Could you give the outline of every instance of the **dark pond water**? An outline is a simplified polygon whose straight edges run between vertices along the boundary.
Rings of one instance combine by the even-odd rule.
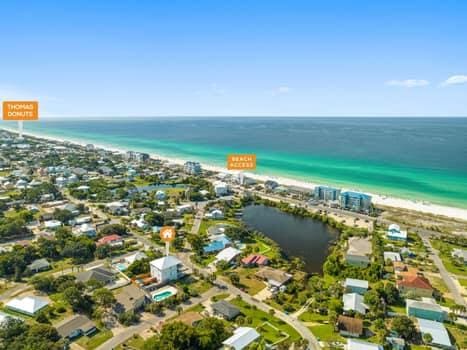
[[[297,256],[302,258],[305,263],[305,271],[312,273],[321,273],[323,264],[329,252],[329,248],[332,242],[336,240],[338,236],[338,231],[320,221],[309,218],[304,218],[285,213],[275,208],[262,205],[251,205],[244,208],[243,221],[250,227],[261,232],[276,242],[288,256]]]

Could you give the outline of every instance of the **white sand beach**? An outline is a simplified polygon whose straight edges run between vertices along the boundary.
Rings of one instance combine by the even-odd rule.
[[[377,205],[399,208],[427,213],[435,215],[440,215],[463,220],[467,220],[467,209],[446,206],[429,203],[425,201],[409,200],[370,193],[364,192],[372,196],[372,202]],[[112,145],[98,144],[92,142],[88,142],[71,138],[61,138],[37,133],[23,132],[24,135],[49,140],[61,142],[68,142],[83,146],[87,144],[92,143],[95,147],[105,149],[110,151],[124,153],[131,150],[129,149],[116,147]],[[282,185],[290,186],[294,186],[313,189],[316,186],[320,184],[281,177],[256,174],[254,173],[244,172],[245,175],[259,181],[273,180]],[[171,163],[183,165],[188,159],[183,159],[166,157],[153,153],[149,153],[152,158],[164,160]],[[221,167],[201,163],[204,169],[222,173],[238,173],[238,171],[230,171]],[[6,127],[1,128],[5,130],[14,133],[18,133],[17,129]]]

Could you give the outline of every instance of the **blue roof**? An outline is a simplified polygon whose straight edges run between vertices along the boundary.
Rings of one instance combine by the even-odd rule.
[[[203,251],[206,253],[216,252],[224,249],[226,244],[221,240],[215,240],[204,246]]]

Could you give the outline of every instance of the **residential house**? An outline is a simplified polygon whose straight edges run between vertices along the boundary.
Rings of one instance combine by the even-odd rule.
[[[337,320],[337,329],[342,336],[355,337],[360,337],[363,333],[363,320],[351,317],[348,317],[340,314]]]
[[[224,213],[219,209],[214,209],[207,213],[206,212],[205,217],[209,219],[223,219],[224,217]]]
[[[266,281],[271,288],[284,289],[286,284],[292,277],[292,275],[281,270],[272,268],[267,266],[261,268],[255,275],[260,278]]]
[[[365,267],[369,264],[372,251],[372,246],[371,242],[369,238],[357,237],[355,236],[348,239],[348,248],[345,257],[346,262],[351,265],[361,267]]]
[[[27,265],[27,267],[31,272],[36,273],[42,271],[44,271],[50,269],[51,266],[49,262],[44,258],[40,258],[42,259],[37,259],[32,262],[31,264]]]
[[[365,294],[368,289],[369,285],[368,281],[364,280],[350,278],[346,278],[344,285],[345,290],[349,293],[357,293],[362,295]]]
[[[175,257],[170,255],[157,259],[150,262],[151,277],[156,278],[159,284],[163,284],[171,281],[176,280],[180,277],[180,270],[182,266],[182,262]]]
[[[385,262],[389,260],[389,261],[394,262],[398,262],[402,261],[402,259],[399,253],[395,252],[387,252],[387,251],[383,253],[384,259]]]
[[[247,327],[240,327],[234,330],[234,334],[229,338],[223,341],[224,349],[231,350],[241,350],[246,348],[252,343],[259,338],[260,338],[260,334],[253,328]]]
[[[214,191],[217,197],[221,196],[228,195],[229,189],[228,185],[224,182],[220,181],[216,181],[215,183],[214,181]]]
[[[138,287],[132,284],[130,284],[119,289],[115,295],[116,301],[116,305],[115,309],[117,313],[140,310],[148,300],[144,291]]]
[[[224,261],[229,263],[233,262],[235,258],[241,254],[241,251],[233,247],[229,247],[224,249],[217,254],[215,259],[215,263],[222,261]]]
[[[390,224],[386,235],[388,239],[393,240],[400,241],[404,241],[404,243],[407,239],[407,231],[401,230],[399,225],[395,224]]]
[[[460,259],[462,262],[463,260],[464,265],[467,265],[467,250],[455,248],[455,249],[452,250],[451,255],[452,257]]]
[[[345,347],[344,346],[344,350],[383,350],[383,346],[361,340],[349,338]]]
[[[260,254],[251,254],[241,260],[242,264],[249,267],[258,266],[263,266],[268,265],[269,261],[268,257],[265,256]]]
[[[119,247],[123,246],[124,242],[123,238],[120,236],[116,234],[112,234],[103,237],[98,240],[97,239],[96,246],[98,246],[107,245],[111,247]]]
[[[365,305],[363,296],[359,294],[355,293],[347,293],[343,295],[343,305],[344,303],[343,310],[346,311],[353,311],[359,313],[363,315],[366,314],[366,310],[368,309],[367,305]]]
[[[406,311],[408,316],[426,319],[434,321],[443,322],[446,318],[446,312],[431,298],[422,298],[421,301],[409,299],[406,299]]]
[[[396,281],[396,286],[401,294],[409,294],[421,297],[431,297],[433,293],[433,288],[430,283],[429,280],[422,276],[418,275],[404,275],[401,279]]]
[[[227,320],[232,320],[236,318],[240,313],[240,310],[235,306],[228,302],[224,300],[222,300],[212,304],[211,307],[212,314],[215,316],[221,317]]]
[[[102,283],[105,285],[109,284],[115,280],[115,273],[112,271],[106,268],[102,267],[98,267],[85,271],[81,272],[76,275],[76,280],[85,283],[89,282],[90,280],[94,280]]]
[[[430,334],[432,338],[431,345],[444,349],[455,349],[455,346],[452,345],[449,335],[443,323],[425,319],[417,318],[419,331],[422,335],[426,334]]]
[[[224,233],[220,235],[214,236],[211,237],[210,243],[209,243],[203,247],[203,251],[206,253],[211,253],[218,252],[232,245],[232,243],[227,237]]]
[[[84,315],[77,314],[71,316],[60,322],[55,326],[59,335],[63,338],[71,340],[81,336],[89,336],[96,332],[97,330],[95,323],[86,316]]]
[[[28,296],[24,297],[18,297],[11,300],[5,304],[5,307],[11,310],[24,314],[31,316],[35,315],[36,313],[49,305],[49,301],[44,298],[33,296]]]
[[[148,257],[144,252],[135,252],[123,258],[125,262],[129,265],[130,265],[136,261],[137,261],[149,258]]]

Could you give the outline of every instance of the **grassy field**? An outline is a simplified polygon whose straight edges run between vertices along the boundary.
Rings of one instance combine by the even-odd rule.
[[[337,341],[342,342],[346,342],[345,338],[344,338],[334,331],[334,327],[332,325],[326,324],[318,324],[320,325],[316,325],[310,326],[308,327],[313,334],[317,337],[319,341],[333,342]]]
[[[240,284],[245,290],[249,294],[253,296],[265,288],[267,287],[263,282],[257,279],[254,275],[259,269],[239,268],[233,270],[239,275],[240,279]]]
[[[115,350],[121,350],[128,349],[126,350],[138,349],[142,349],[142,348],[144,344],[144,339],[140,336],[136,334],[135,335],[126,341],[115,348]]]
[[[456,343],[460,349],[467,349],[467,328],[463,329],[459,328],[462,326],[457,326],[446,324],[445,324],[448,331],[454,339],[455,339]]]
[[[467,277],[467,267],[462,264],[456,264],[454,260],[451,256],[452,250],[456,248],[463,248],[456,245],[441,241],[438,239],[432,239],[431,242],[434,248],[438,250],[441,259],[446,269],[451,273],[458,275]]]
[[[88,336],[84,336],[78,339],[76,342],[78,344],[82,347],[88,350],[91,350],[96,348],[102,344],[109,339],[112,338],[113,334],[110,330],[99,330],[98,332],[93,335],[89,337]]]
[[[217,220],[207,219],[203,219],[201,222],[199,232],[201,234],[207,234],[207,229],[212,226],[214,226],[220,224],[226,224],[234,226],[237,226],[237,222],[234,220]]]
[[[240,299],[235,299],[230,302],[236,306],[240,309],[241,313],[252,320],[251,324],[247,324],[246,326],[257,327],[264,324],[265,322],[269,322],[270,324],[277,328],[281,331],[289,335],[291,340],[295,341],[300,339],[300,335],[290,326],[284,322],[271,315],[256,308],[251,305]],[[265,331],[265,335],[270,336],[270,331],[266,327]],[[278,332],[275,332],[278,337],[277,339],[280,339]],[[263,334],[260,328],[258,333]]]

